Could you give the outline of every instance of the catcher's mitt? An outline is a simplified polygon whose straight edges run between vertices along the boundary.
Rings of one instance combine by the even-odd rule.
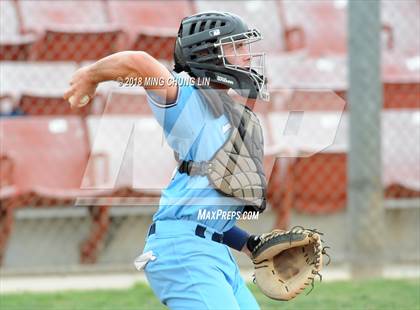
[[[257,284],[264,294],[273,299],[280,300],[290,300],[305,289],[310,284],[313,286],[314,279],[317,274],[322,281],[320,273],[322,266],[322,258],[324,254],[328,256],[325,250],[327,247],[323,248],[320,233],[315,230],[309,230],[302,227],[295,227],[288,231],[276,230],[266,234],[260,235],[258,241],[252,251],[252,259],[255,267],[254,282]]]

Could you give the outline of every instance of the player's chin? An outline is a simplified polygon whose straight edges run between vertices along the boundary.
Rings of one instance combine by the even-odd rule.
[[[240,67],[245,70],[250,70],[250,63],[248,61],[244,61],[246,62],[241,63]]]

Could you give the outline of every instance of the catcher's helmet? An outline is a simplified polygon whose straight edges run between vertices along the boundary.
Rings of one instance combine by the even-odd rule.
[[[251,53],[251,44],[262,39],[262,37],[258,30],[250,30],[243,20],[238,16],[230,13],[212,12],[204,12],[183,19],[179,29],[174,51],[175,69],[173,69],[177,72],[185,71],[198,78],[209,77],[211,82],[222,84],[232,88],[242,96],[250,98],[260,98],[267,101],[269,99],[264,71],[264,65],[265,53]],[[250,58],[250,63],[249,67],[242,67],[228,63],[227,56],[244,56],[244,54],[238,54],[235,46],[239,43],[247,44],[249,52],[245,55]],[[231,45],[234,51],[234,55],[226,55],[225,51],[226,45]]]

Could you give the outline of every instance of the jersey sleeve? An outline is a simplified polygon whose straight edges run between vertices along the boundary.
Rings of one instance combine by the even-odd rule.
[[[154,95],[150,92],[147,93],[147,101],[157,121],[163,129],[167,141],[169,145],[174,151],[178,152],[181,158],[185,159],[192,145],[198,136],[204,126],[207,113],[206,105],[202,100],[194,86],[190,85],[179,85],[176,102],[167,104],[162,102],[159,96]]]

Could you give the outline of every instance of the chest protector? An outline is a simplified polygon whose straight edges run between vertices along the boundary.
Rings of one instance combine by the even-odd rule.
[[[208,88],[198,88],[200,95],[207,103],[217,118],[224,114],[226,115],[231,125],[231,132],[229,137],[219,150],[214,154],[210,160],[198,162],[194,161],[181,161],[178,170],[181,173],[186,173],[191,176],[196,175],[207,176],[210,183],[215,189],[224,195],[238,199],[244,204],[244,211],[253,211],[262,212],[266,206],[266,192],[267,184],[263,166],[263,140],[262,129],[257,117],[250,109],[243,105],[235,102],[227,94]],[[179,159],[178,153],[174,155]]]

